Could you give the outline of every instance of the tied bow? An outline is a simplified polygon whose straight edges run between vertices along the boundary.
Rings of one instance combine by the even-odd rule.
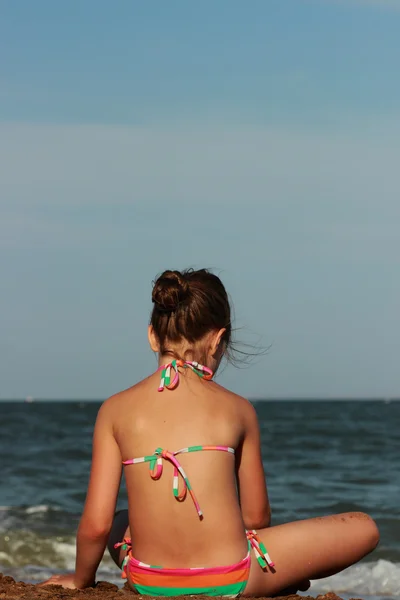
[[[150,470],[150,475],[153,480],[159,480],[163,471],[163,460],[169,461],[173,466],[174,470],[173,475],[173,496],[179,501],[183,501],[189,491],[199,517],[202,519],[203,515],[188,478],[182,466],[179,462],[174,453],[158,447],[155,451],[149,466]],[[182,488],[179,492],[179,486],[180,480]]]
[[[249,530],[246,532],[247,538],[255,553],[259,564],[264,571],[267,566],[274,567],[274,563],[271,559],[265,546],[255,530]]]
[[[127,552],[127,553],[121,565],[121,572],[122,570],[121,577],[123,579],[127,579],[127,564],[129,560],[129,554],[131,550],[131,546],[132,546],[130,538],[124,538],[122,542],[117,542],[119,543],[114,544],[114,548],[116,549],[120,548],[125,551]]]
[[[162,372],[158,391],[162,392],[166,386],[167,389],[173,389],[177,386],[179,379],[179,367],[186,368],[190,368],[200,377],[209,380],[213,378],[213,373],[209,368],[194,361],[186,361],[173,359],[172,362],[160,368]],[[172,371],[174,371],[173,379],[172,376]]]

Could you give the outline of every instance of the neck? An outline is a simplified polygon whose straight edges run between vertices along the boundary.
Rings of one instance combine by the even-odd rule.
[[[184,362],[197,362],[201,364],[205,364],[205,363],[204,359],[200,360],[196,357],[191,354],[187,356],[185,357],[187,358],[181,358],[173,354],[159,354],[158,359],[158,366],[161,367],[171,363],[174,360],[178,361],[181,360]]]

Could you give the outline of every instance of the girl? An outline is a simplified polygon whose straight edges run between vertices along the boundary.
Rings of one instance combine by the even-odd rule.
[[[307,520],[271,527],[271,514],[261,456],[259,427],[255,410],[248,401],[215,383],[212,379],[223,357],[228,356],[231,346],[231,313],[227,294],[220,278],[203,269],[196,271],[166,271],[156,280],[152,294],[153,308],[148,333],[150,346],[159,356],[159,370],[133,387],[109,398],[100,408],[94,429],[92,466],[86,501],[77,536],[76,568],[74,575],[54,576],[46,582],[72,588],[85,588],[94,585],[96,572],[108,541],[110,551],[134,591],[143,595],[173,596],[182,594],[272,596],[289,589],[308,589],[308,580],[328,576],[353,564],[375,548],[380,537],[373,519],[362,513],[350,513]],[[125,474],[129,509],[114,516],[122,469]]]

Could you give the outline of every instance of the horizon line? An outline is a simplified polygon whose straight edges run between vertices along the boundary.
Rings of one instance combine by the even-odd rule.
[[[381,396],[271,396],[263,397],[259,396],[253,397],[248,397],[247,399],[252,402],[281,401],[384,401],[400,401],[400,396],[391,396],[383,395]],[[24,398],[0,398],[0,403],[5,402],[20,402],[30,404],[30,403],[47,402],[76,402],[81,403],[94,402],[104,402],[107,398],[78,398],[80,397],[70,398],[29,397]]]

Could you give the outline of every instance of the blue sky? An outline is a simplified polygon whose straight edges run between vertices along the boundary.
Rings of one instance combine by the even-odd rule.
[[[256,0],[114,2],[21,0],[0,4],[0,244],[0,397],[105,397],[147,375],[156,365],[146,343],[152,278],[165,268],[214,267],[226,284],[234,303],[239,339],[272,345],[268,356],[259,358],[249,370],[225,369],[219,381],[249,397],[399,396],[400,204],[399,164],[400,144],[400,80],[397,75],[400,58],[400,1]]]

